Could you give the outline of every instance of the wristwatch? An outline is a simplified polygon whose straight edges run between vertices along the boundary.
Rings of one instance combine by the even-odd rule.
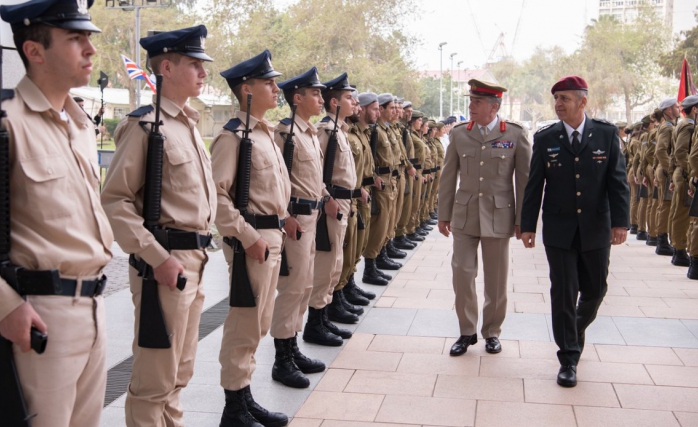
[[[331,196],[327,195],[325,197],[324,195],[322,199],[323,203],[328,203],[332,198]]]

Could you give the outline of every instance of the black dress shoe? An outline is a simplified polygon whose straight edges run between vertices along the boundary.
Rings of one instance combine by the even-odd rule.
[[[638,232],[638,225],[636,224],[631,224],[629,232],[629,234],[637,234]]]
[[[644,241],[648,240],[648,233],[645,231],[638,231],[636,238],[637,240]]]
[[[657,236],[657,245],[655,251],[656,255],[668,256],[672,256],[674,252],[673,247],[669,243],[668,234],[664,233]]]
[[[438,220],[438,216],[436,212],[434,212],[430,214],[430,218],[434,220]]]
[[[477,335],[475,334],[470,336],[466,335],[460,336],[458,340],[453,344],[450,350],[450,356],[459,356],[467,352],[468,345],[473,345],[477,343]]]
[[[577,385],[576,372],[576,365],[561,365],[557,378],[557,384],[563,387],[574,387]]]
[[[427,224],[427,221],[425,220],[420,223],[420,228],[428,232],[434,230],[432,229],[434,228]]]
[[[698,257],[691,257],[691,264],[687,272],[687,278],[693,280],[698,280]]]
[[[410,250],[414,249],[417,245],[416,244],[411,242],[407,239],[405,235],[397,237],[393,240],[393,246],[398,249]]]
[[[316,359],[312,359],[304,355],[300,350],[297,344],[297,336],[294,336],[291,340],[291,349],[293,354],[293,358],[296,365],[304,374],[315,373],[323,372],[326,368],[325,364],[321,361]]]
[[[496,337],[492,337],[490,338],[486,338],[486,343],[485,348],[487,353],[493,354],[500,353],[502,350],[501,344],[498,338]]]
[[[407,239],[414,242],[422,242],[426,239],[424,237],[415,233],[412,233],[407,235]]]
[[[340,328],[330,321],[328,315],[328,309],[326,306],[322,311],[322,322],[325,328],[333,334],[343,339],[349,339],[353,336],[352,332],[346,329]]]
[[[439,222],[432,218],[425,220],[426,225],[427,224],[433,226],[439,224],[437,223]]]
[[[309,307],[308,312],[308,318],[303,333],[303,340],[307,342],[325,346],[341,346],[343,342],[343,339],[329,330],[325,325],[323,321],[323,316],[325,316],[326,307],[322,309],[316,309],[312,307]]]
[[[265,427],[283,427],[287,425],[289,421],[287,416],[285,414],[277,412],[271,412],[264,408],[256,402],[255,402],[251,393],[250,387],[249,385],[243,389],[247,407],[251,415]]]

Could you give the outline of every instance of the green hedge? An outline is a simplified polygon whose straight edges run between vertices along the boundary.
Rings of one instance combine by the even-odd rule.
[[[120,119],[104,119],[104,125],[109,135],[112,137],[114,136],[114,133],[117,126],[120,121]]]

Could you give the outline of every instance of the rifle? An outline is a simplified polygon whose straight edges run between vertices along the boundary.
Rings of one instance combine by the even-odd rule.
[[[231,237],[231,246],[234,252],[230,287],[229,302],[230,307],[255,307],[256,303],[246,263],[246,254],[242,244],[236,237]],[[251,175],[252,142],[249,137],[250,129],[250,114],[252,95],[248,93],[245,129],[240,142],[236,181],[235,206],[244,218],[249,202],[249,191]],[[265,258],[269,256],[267,251]]]
[[[162,229],[158,224],[161,212],[163,159],[164,153],[164,137],[160,131],[162,124],[160,119],[161,103],[162,75],[156,75],[156,95],[155,118],[153,122],[140,121],[139,124],[145,131],[147,123],[151,125],[148,135],[143,206],[144,227],[155,236],[160,244],[165,243],[157,237],[162,235]],[[158,291],[158,284],[155,279],[153,266],[141,261],[139,275],[143,278],[142,283],[138,345],[143,348],[171,348],[170,337],[164,317]],[[177,280],[177,287],[181,292],[186,284],[186,278],[179,274]],[[163,246],[167,247],[166,242]]]
[[[101,96],[101,107],[100,111],[103,111],[104,105],[104,90],[108,84],[108,76],[104,72],[100,71],[100,77],[98,80],[98,84],[100,88]],[[100,149],[103,148],[103,132],[100,132]],[[100,118],[101,123],[104,123],[103,112]]]
[[[297,105],[293,104],[291,107],[291,123],[289,131],[285,139],[283,153],[283,158],[287,168],[289,177],[290,178],[292,171],[293,157],[295,146],[295,142],[293,141],[295,120]]]
[[[4,425],[15,427],[31,427],[30,419],[37,414],[29,414],[23,394],[15,361],[12,342],[0,336],[0,387],[3,391],[0,401],[0,412],[2,416]],[[6,280],[17,271],[17,267],[12,264],[9,256],[11,247],[10,230],[11,226],[10,217],[10,146],[9,133],[1,122],[7,116],[0,103],[0,275]],[[42,354],[47,344],[47,336],[32,326],[30,334],[31,338],[31,346],[38,354]],[[2,90],[2,75],[0,71],[0,100],[14,96],[12,90]],[[0,70],[2,69],[2,51],[0,51]]]
[[[370,138],[369,143],[375,165],[377,162],[377,143],[378,133],[377,124],[372,125]],[[379,190],[373,186],[372,190],[371,205],[371,209],[370,211],[371,215],[376,215],[380,214],[380,209],[378,205],[374,192]],[[385,183],[381,183],[381,191],[385,189]],[[375,166],[376,170],[379,167]]]
[[[336,115],[333,129],[330,133],[323,166],[323,181],[329,192],[332,186],[332,179],[335,159],[338,142],[337,137],[338,124],[340,107],[337,105]],[[329,237],[329,233],[327,225],[327,216],[323,207],[322,212],[316,226],[316,251],[331,252],[331,242]],[[342,215],[339,211],[337,215],[337,220],[341,220]]]

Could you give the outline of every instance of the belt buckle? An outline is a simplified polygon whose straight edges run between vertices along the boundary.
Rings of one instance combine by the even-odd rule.
[[[97,278],[96,284],[93,295],[91,296],[97,296],[102,294],[105,289],[107,285],[107,276],[103,274],[102,275],[98,280]]]

